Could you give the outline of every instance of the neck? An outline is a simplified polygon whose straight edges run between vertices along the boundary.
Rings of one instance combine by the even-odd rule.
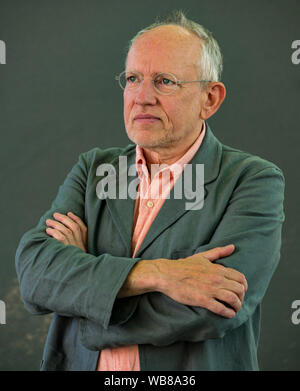
[[[143,148],[144,157],[145,157],[148,168],[153,164],[160,164],[158,165],[165,164],[170,165],[174,163],[180,159],[191,147],[197,139],[203,130],[203,125],[199,132],[196,132],[193,136],[188,142],[183,145],[182,141],[178,142],[173,146],[172,144],[171,146],[152,148],[154,149]]]

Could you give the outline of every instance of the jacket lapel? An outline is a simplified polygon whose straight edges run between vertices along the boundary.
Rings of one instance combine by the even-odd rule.
[[[158,214],[152,224],[139,250],[136,255],[136,257],[140,257],[143,252],[153,241],[158,236],[166,229],[186,213],[193,213],[193,210],[186,209],[187,204],[191,202],[190,198],[188,196],[191,190],[189,185],[188,187],[185,180],[185,169],[182,175],[182,198],[178,199],[174,198],[174,187],[170,193],[170,198],[165,200]],[[204,193],[202,197],[200,197],[200,202],[204,202],[207,192],[206,185],[214,180],[218,175],[220,167],[222,152],[222,144],[216,139],[206,122],[207,129],[205,137],[198,151],[190,162],[193,166],[192,175],[192,180],[193,188],[195,188],[194,184],[196,183],[196,164],[204,164]]]
[[[128,192],[126,197],[120,198],[118,193],[120,188],[123,193],[127,192],[128,187],[133,188],[135,183],[137,183],[138,179],[137,173],[135,167],[135,147],[128,152],[121,155],[127,159],[121,160],[120,161],[119,156],[111,163],[115,168],[116,172],[117,196],[115,199],[109,198],[105,198],[114,223],[121,237],[126,248],[127,253],[126,256],[131,257],[131,247],[132,227],[135,203],[135,199],[128,196]]]

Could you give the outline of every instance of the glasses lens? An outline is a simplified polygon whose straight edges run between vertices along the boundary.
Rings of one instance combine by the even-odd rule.
[[[164,94],[171,94],[178,88],[176,76],[168,73],[160,73],[154,78],[153,83],[155,88],[159,93]],[[133,90],[138,89],[143,80],[143,78],[139,73],[130,71],[126,72],[124,71],[116,78],[119,82],[122,89],[128,89]]]
[[[120,86],[124,89],[126,88],[133,89],[137,88],[139,85],[140,81],[140,77],[137,73],[131,72],[124,72],[120,75],[119,80]]]
[[[156,76],[154,80],[154,84],[158,91],[163,94],[169,94],[175,91],[177,87],[177,80],[174,75],[166,73],[161,73]]]

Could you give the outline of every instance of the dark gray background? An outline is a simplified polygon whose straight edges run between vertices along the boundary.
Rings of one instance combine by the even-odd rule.
[[[122,94],[113,77],[124,68],[125,48],[129,39],[140,29],[152,23],[157,15],[164,15],[176,8],[184,9],[188,17],[203,25],[213,32],[222,49],[224,57],[224,70],[223,81],[227,87],[227,97],[219,112],[208,121],[217,137],[224,143],[261,156],[275,163],[284,171],[286,182],[285,223],[283,233],[282,257],[263,302],[262,324],[259,354],[261,370],[300,370],[300,326],[291,322],[291,303],[300,297],[299,286],[300,278],[298,226],[299,179],[297,158],[299,154],[299,112],[300,66],[292,63],[292,42],[300,38],[300,2],[296,0],[277,1],[273,0],[223,0],[108,1],[84,0],[80,1],[0,0],[0,39],[5,41],[7,50],[7,65],[0,65],[1,193],[1,228],[0,299],[7,303],[7,323],[0,326],[0,370],[38,370],[44,341],[51,316],[35,317],[26,312],[20,299],[14,265],[15,251],[22,234],[37,223],[40,217],[49,207],[66,175],[77,160],[78,154],[94,147],[124,146],[129,142],[123,125]]]

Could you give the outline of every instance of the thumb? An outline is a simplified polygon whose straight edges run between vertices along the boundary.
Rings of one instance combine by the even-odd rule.
[[[201,255],[207,258],[208,260],[213,261],[230,255],[234,252],[235,248],[236,247],[232,244],[229,244],[229,245],[221,247],[217,247],[207,251],[201,253]]]

